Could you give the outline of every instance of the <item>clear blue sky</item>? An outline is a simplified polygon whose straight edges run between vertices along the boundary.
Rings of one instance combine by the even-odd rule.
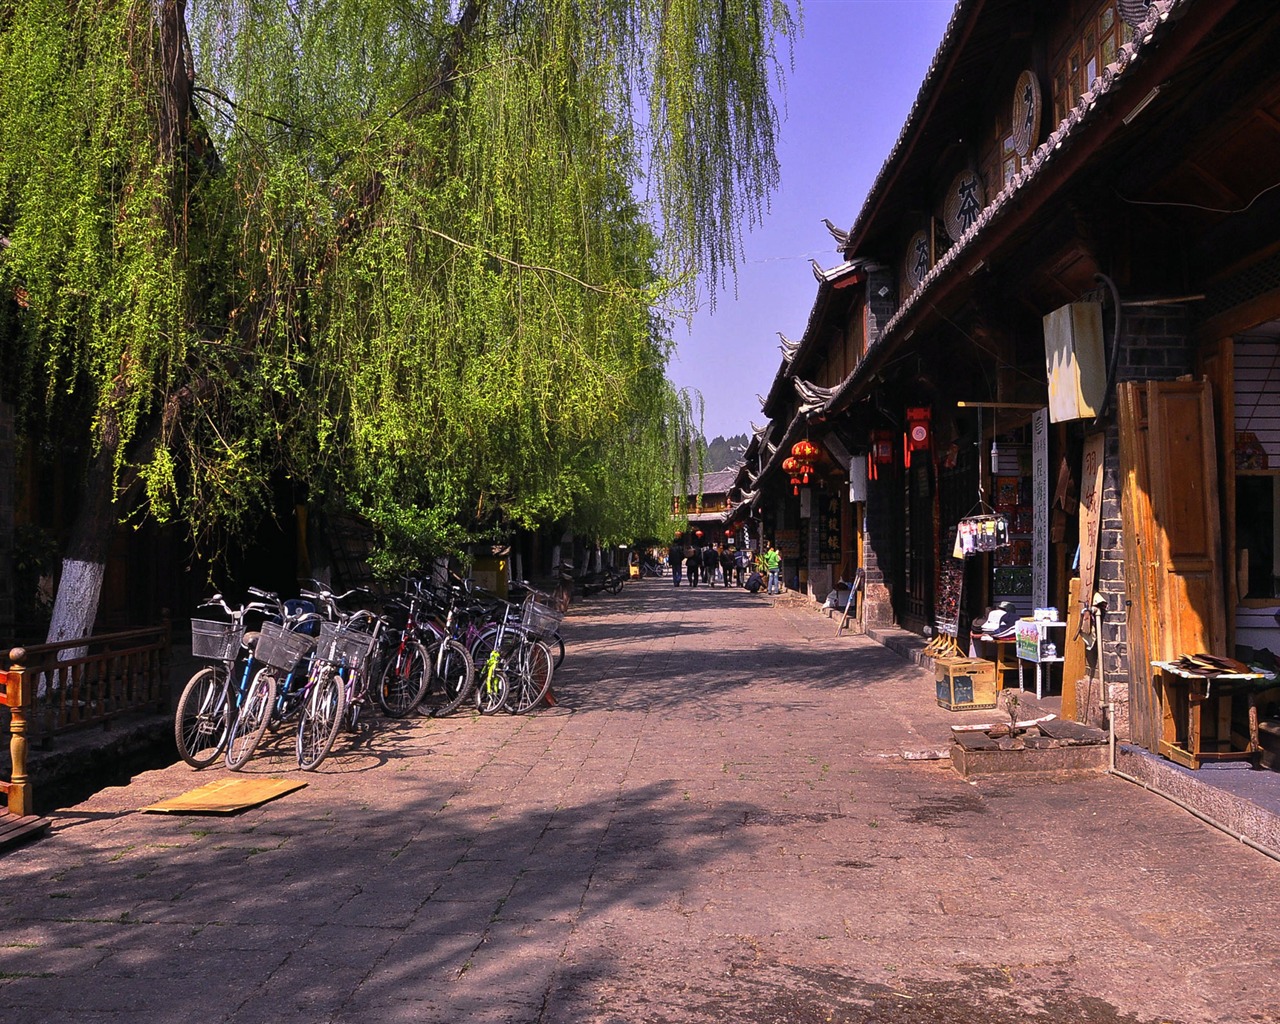
[[[714,315],[704,300],[688,331],[681,321],[672,328],[677,350],[668,371],[675,386],[700,391],[705,403],[704,433],[707,439],[750,432],[750,422],[765,423],[756,394],[766,394],[781,362],[778,331],[797,341],[803,334],[817,291],[809,259],[828,269],[842,261],[822,220],[824,216],[843,229],[850,228],[875,177],[898,136],[954,8],[953,0],[804,0],[804,31],[794,47],[795,65],[778,100],[782,121],[779,151],[781,185],[764,224],[745,238],[745,260],[738,268],[736,296],[732,282],[717,297]]]

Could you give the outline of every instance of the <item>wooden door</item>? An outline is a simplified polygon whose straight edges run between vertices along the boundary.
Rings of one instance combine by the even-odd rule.
[[[1134,740],[1151,750],[1157,749],[1162,710],[1149,663],[1199,651],[1227,655],[1226,605],[1221,556],[1221,516],[1212,388],[1208,381],[1173,381],[1122,385],[1119,389],[1122,519],[1125,554],[1126,595],[1129,602],[1128,635],[1130,690]]]
[[[1159,582],[1160,642],[1153,650],[1161,661],[1200,651],[1221,655],[1233,653],[1227,650],[1225,599],[1221,559],[1221,530],[1216,435],[1211,385],[1206,381],[1150,382],[1147,387],[1149,457],[1152,509],[1160,543],[1158,554],[1163,572]]]

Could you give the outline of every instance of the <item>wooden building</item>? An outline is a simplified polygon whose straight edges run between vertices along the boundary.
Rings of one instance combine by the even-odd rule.
[[[754,492],[748,508],[772,530],[798,530],[812,593],[822,594],[823,557],[838,549],[840,574],[865,569],[867,618],[924,633],[943,630],[968,647],[971,622],[999,599],[1021,610],[1056,607],[1074,639],[1081,626],[1098,642],[1062,684],[1071,710],[1088,719],[1113,705],[1136,740],[1156,750],[1168,711],[1152,662],[1199,650],[1226,656],[1280,651],[1280,498],[1280,92],[1280,6],[1259,0],[960,0],[906,122],[850,229],[831,228],[840,262],[830,271],[817,267],[818,292],[804,335],[785,351],[738,483]],[[823,450],[814,487],[795,488],[780,467],[801,436]],[[999,546],[961,548],[987,522],[1002,524]],[[1229,707],[1222,714],[1220,746],[1232,745]]]

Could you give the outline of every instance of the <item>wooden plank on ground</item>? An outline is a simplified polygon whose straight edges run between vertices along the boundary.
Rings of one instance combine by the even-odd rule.
[[[144,813],[210,814],[219,815],[232,814],[273,800],[304,787],[308,784],[302,781],[269,778],[265,779],[221,779],[180,795],[143,808]]]
[[[51,823],[49,819],[33,815],[20,816],[6,811],[0,813],[0,850],[5,849],[43,837],[48,830]]]

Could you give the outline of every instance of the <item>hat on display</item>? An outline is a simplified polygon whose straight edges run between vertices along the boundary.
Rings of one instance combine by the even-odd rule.
[[[978,631],[987,635],[996,636],[1011,631],[1016,624],[1017,618],[1017,610],[1011,601],[1001,601],[991,607],[986,616],[977,627]]]

